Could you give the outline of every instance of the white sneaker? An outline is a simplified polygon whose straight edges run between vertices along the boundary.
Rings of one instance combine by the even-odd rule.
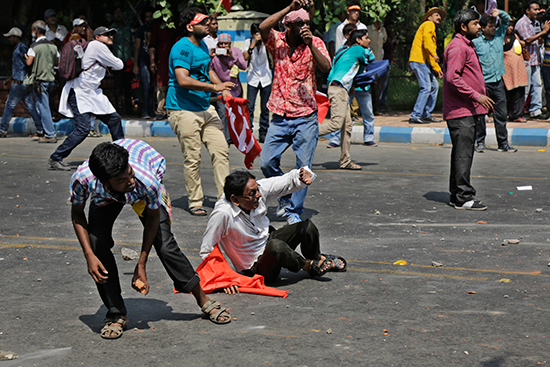
[[[289,199],[279,198],[278,201],[279,204],[277,209],[276,211],[276,215],[279,217],[286,217],[287,215],[286,211],[285,209],[291,205],[291,201]]]

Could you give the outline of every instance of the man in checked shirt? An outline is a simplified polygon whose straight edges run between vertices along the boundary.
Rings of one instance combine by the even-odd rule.
[[[87,262],[88,271],[94,280],[107,311],[105,326],[101,331],[101,336],[106,339],[114,339],[120,337],[128,324],[127,311],[123,301],[116,263],[111,249],[114,245],[112,230],[114,222],[126,203],[130,204],[140,219],[144,227],[142,248],[132,281],[132,287],[146,296],[149,290],[146,272],[146,262],[152,246],[154,245],[158,256],[174,284],[176,290],[193,294],[204,315],[216,324],[225,324],[231,321],[229,313],[216,301],[211,301],[206,295],[199,284],[200,280],[189,261],[181,251],[171,231],[171,209],[169,196],[162,182],[166,167],[165,159],[145,142],[129,139],[121,139],[112,143],[108,142],[99,144],[93,151],[89,159],[82,164],[72,176],[70,188],[72,208],[71,213],[73,226]],[[88,218],[84,213],[87,197],[91,197]]]

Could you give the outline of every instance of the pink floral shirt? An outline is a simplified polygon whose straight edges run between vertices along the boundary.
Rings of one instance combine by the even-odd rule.
[[[297,47],[291,55],[290,51],[290,47],[286,41],[286,32],[279,32],[272,29],[267,40],[266,47],[273,57],[274,63],[274,77],[271,94],[267,106],[272,113],[283,116],[296,117],[306,116],[317,111],[317,105],[315,100],[316,88],[316,81],[315,77],[316,65],[312,52],[307,45],[303,44]],[[317,37],[313,37],[313,45],[330,61],[330,57],[322,40]]]

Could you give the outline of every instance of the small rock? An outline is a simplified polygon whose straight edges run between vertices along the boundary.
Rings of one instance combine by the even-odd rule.
[[[40,278],[38,278],[37,281],[39,281],[39,282],[43,280]]]
[[[290,305],[286,305],[286,308],[290,308]]]
[[[139,254],[134,250],[123,247],[121,251],[123,259],[126,261],[134,260],[139,258]]]
[[[506,244],[518,244],[520,243],[519,239],[506,239],[503,241],[503,245]]]
[[[443,265],[442,263],[434,261],[433,260],[431,265],[434,267],[442,267]]]
[[[509,298],[509,295],[505,295],[502,297],[506,298]]]
[[[325,332],[328,334],[332,334],[332,329],[330,328]]]
[[[469,352],[468,351],[464,351],[465,354],[468,355],[469,355]]]
[[[376,210],[375,213],[375,215],[380,215],[380,211]]]
[[[541,208],[536,208],[535,211],[537,213],[542,213],[543,209]]]
[[[251,315],[255,315],[255,312],[251,312]]]
[[[0,349],[0,360],[12,360],[17,358],[18,357],[15,353],[8,351],[1,351]]]

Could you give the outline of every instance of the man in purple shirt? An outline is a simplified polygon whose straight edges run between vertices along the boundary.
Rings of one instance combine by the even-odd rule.
[[[470,174],[473,157],[476,127],[476,122],[491,109],[494,103],[486,94],[485,83],[480,63],[472,40],[480,35],[479,14],[471,9],[461,9],[454,18],[454,26],[457,33],[444,51],[443,102],[443,116],[447,123],[452,143],[450,182],[450,205],[457,209],[476,210],[487,210],[486,206],[474,198],[476,191],[470,183]]]

